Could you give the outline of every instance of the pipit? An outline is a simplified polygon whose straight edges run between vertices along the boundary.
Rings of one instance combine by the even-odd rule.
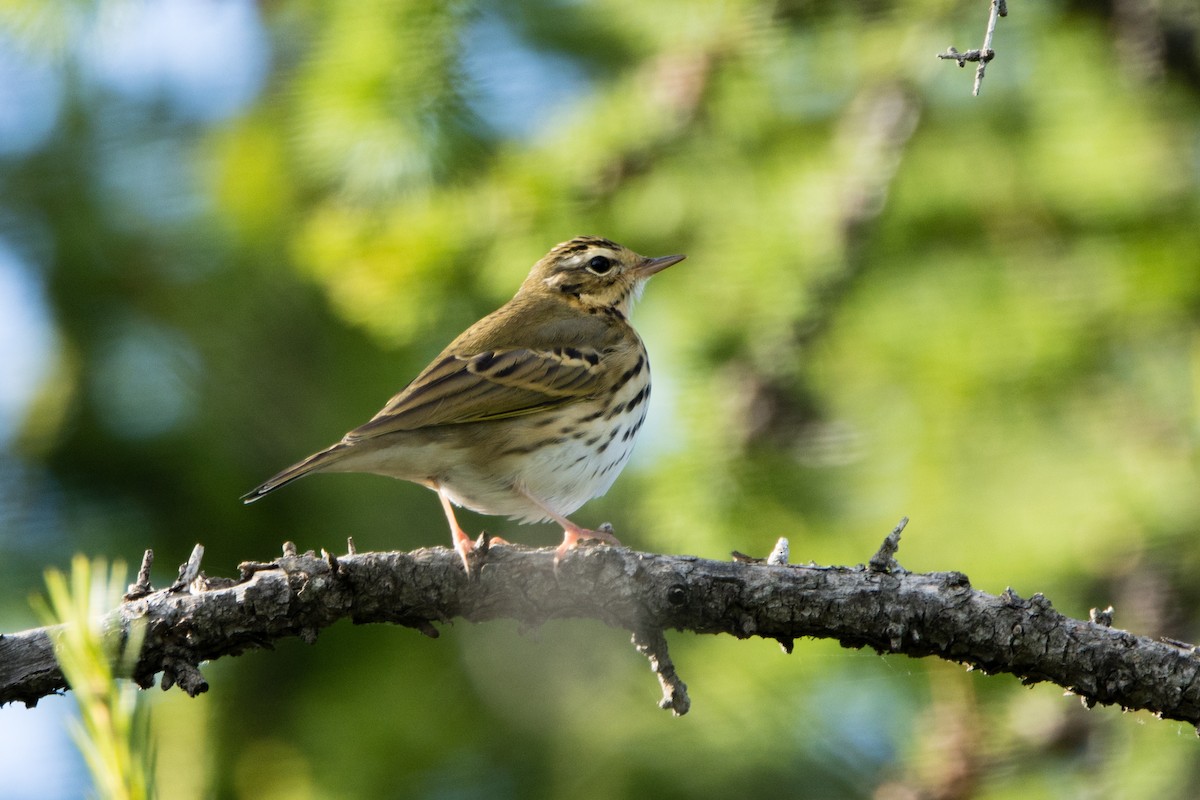
[[[583,538],[619,544],[611,532],[583,529],[565,516],[609,489],[628,460],[645,417],[651,385],[647,350],[627,318],[647,279],[686,257],[680,254],[649,259],[602,237],[580,236],[558,245],[535,264],[513,299],[463,332],[372,419],[346,434],[341,441],[285,469],[242,498],[247,504],[311,472],[371,472],[426,485],[438,494],[451,529],[453,544],[468,570],[472,541],[455,520],[454,505],[525,522],[555,521],[565,530],[555,563]]]

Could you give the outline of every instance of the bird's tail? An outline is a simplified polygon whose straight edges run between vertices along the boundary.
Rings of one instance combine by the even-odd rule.
[[[318,452],[283,470],[240,498],[243,503],[249,504],[278,489],[312,472],[319,471],[327,468],[344,456],[350,447],[342,441],[322,451]]]

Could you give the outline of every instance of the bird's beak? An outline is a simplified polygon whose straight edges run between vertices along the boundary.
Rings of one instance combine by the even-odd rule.
[[[637,266],[636,271],[639,277],[645,279],[685,259],[686,255],[678,254],[654,258],[646,258]]]

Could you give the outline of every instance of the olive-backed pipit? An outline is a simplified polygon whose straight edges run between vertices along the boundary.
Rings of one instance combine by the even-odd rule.
[[[627,461],[645,417],[650,390],[650,372],[646,348],[627,318],[647,279],[684,258],[681,254],[649,259],[607,239],[583,235],[556,246],[534,266],[517,293],[507,304],[467,329],[371,420],[346,434],[341,441],[280,472],[242,498],[247,504],[310,472],[371,472],[419,483],[438,493],[464,566],[473,544],[455,520],[453,504],[526,522],[554,520],[565,529],[557,559],[583,537],[617,543],[609,532],[583,529],[566,518],[588,500],[606,493]]]

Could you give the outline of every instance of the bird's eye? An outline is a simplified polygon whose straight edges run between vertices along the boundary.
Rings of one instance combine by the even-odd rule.
[[[596,274],[601,275],[606,273],[611,270],[613,264],[612,260],[607,257],[598,255],[591,258],[587,265],[588,270]]]

